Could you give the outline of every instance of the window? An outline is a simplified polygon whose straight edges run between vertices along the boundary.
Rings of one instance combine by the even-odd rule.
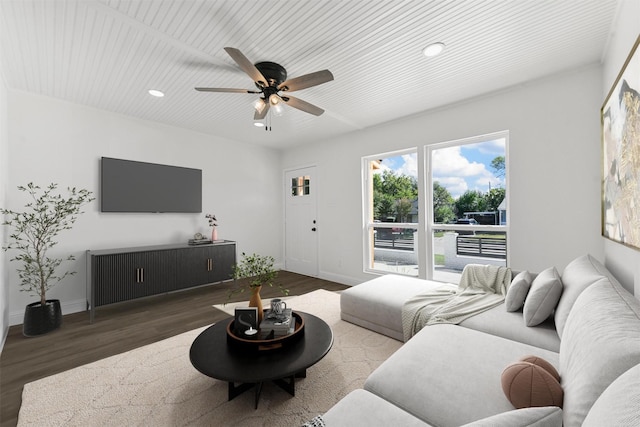
[[[508,253],[507,160],[508,132],[501,133],[450,142],[425,147],[428,169],[426,188],[430,189],[427,222],[427,247],[430,254],[427,261],[428,278],[458,284],[461,272],[466,264],[474,263],[506,266]]]
[[[418,215],[420,207],[418,192],[417,151],[412,150],[363,158],[365,230],[365,271],[388,272],[413,276],[419,276],[418,247]]]
[[[365,157],[362,164],[363,180],[363,212],[364,270],[368,272],[401,274],[458,284],[464,266],[471,263],[490,264],[502,266],[508,265],[509,251],[508,164],[508,131],[426,146],[420,151],[413,149]]]

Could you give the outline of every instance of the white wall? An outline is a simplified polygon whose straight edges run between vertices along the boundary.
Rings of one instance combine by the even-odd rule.
[[[509,148],[511,227],[511,268],[538,271],[553,265],[561,271],[573,258],[588,253],[603,260],[603,249],[600,234],[600,158],[599,113],[602,79],[600,66],[594,66],[530,83],[474,100],[392,122],[337,138],[287,151],[283,156],[283,169],[311,163],[317,164],[321,184],[319,194],[320,270],[323,277],[348,283],[357,283],[372,277],[363,272],[361,164],[361,157],[370,155],[506,130],[510,132]]]
[[[622,0],[620,4],[617,16],[617,22],[612,26],[616,31],[612,33],[603,68],[603,85],[601,97],[603,102],[615,81],[633,46],[640,33],[640,3],[636,0]],[[611,270],[616,272],[616,276],[626,288],[635,292],[636,297],[640,297],[640,251],[632,249],[604,238],[605,265]]]
[[[25,204],[24,196],[15,187],[32,181],[42,186],[55,181],[63,190],[68,186],[90,189],[99,197],[99,159],[104,156],[203,169],[203,214],[134,214],[100,213],[98,199],[90,204],[71,230],[60,235],[60,243],[50,255],[63,257],[70,252],[78,259],[70,265],[78,274],[53,288],[46,297],[61,299],[64,313],[85,310],[85,251],[101,249],[185,242],[197,232],[210,233],[204,213],[215,213],[219,221],[219,238],[238,241],[238,254],[244,251],[273,255],[281,263],[282,178],[279,152],[164,125],[130,118],[45,97],[9,90],[9,156],[7,206],[18,210]],[[9,263],[9,302],[11,324],[21,323],[25,305],[35,300],[19,289],[15,264]]]
[[[6,194],[8,175],[8,161],[7,157],[8,147],[8,135],[7,128],[8,124],[7,115],[7,92],[4,80],[0,77],[0,206],[6,206]],[[8,300],[9,298],[7,258],[0,253],[0,354],[1,352],[8,332],[9,322],[9,307]],[[9,232],[3,226],[0,230],[0,242],[4,243]],[[3,222],[3,218],[0,218],[0,222]]]

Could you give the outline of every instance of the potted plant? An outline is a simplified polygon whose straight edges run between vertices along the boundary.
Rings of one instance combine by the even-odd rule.
[[[45,292],[68,276],[75,274],[75,271],[58,271],[64,259],[48,257],[48,250],[58,243],[55,239],[61,231],[71,229],[81,211],[83,205],[95,199],[90,191],[84,189],[68,188],[68,197],[66,198],[56,192],[57,184],[53,183],[43,190],[32,182],[24,186],[17,186],[19,190],[27,193],[32,200],[25,205],[25,210],[21,212],[0,207],[0,213],[7,215],[3,224],[14,228],[9,237],[9,243],[3,249],[13,249],[19,252],[11,261],[22,261],[22,268],[17,269],[20,280],[21,291],[29,292],[35,296],[39,296],[40,300],[26,306],[22,332],[26,336],[34,336],[46,333],[58,328],[62,321],[60,300],[47,300]],[[65,261],[75,260],[75,256],[69,255]]]
[[[262,302],[260,296],[260,291],[262,287],[267,285],[271,287],[273,286],[278,273],[273,267],[274,259],[272,256],[264,256],[256,254],[246,255],[243,251],[241,261],[233,267],[232,278],[236,280],[241,279],[246,279],[237,287],[229,292],[228,298],[237,293],[242,293],[248,288],[251,292],[251,297],[249,301],[249,307],[256,307],[258,310],[258,324],[262,320],[263,314]],[[280,290],[284,295],[288,295],[289,290],[282,287],[282,285],[278,285]]]

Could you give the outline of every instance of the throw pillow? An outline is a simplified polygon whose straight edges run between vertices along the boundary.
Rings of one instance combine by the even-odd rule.
[[[544,359],[537,356],[532,355],[528,355],[521,358],[519,361],[528,362],[541,367],[551,374],[557,381],[560,381],[560,376],[558,372],[553,365]]]
[[[325,424],[323,419],[321,415],[318,415],[311,420],[305,423],[302,427],[325,427]]]
[[[541,272],[533,281],[525,302],[523,312],[526,326],[535,326],[545,321],[553,312],[558,303],[563,290],[563,286],[559,275],[555,267],[551,267]]]
[[[527,271],[522,271],[516,275],[509,286],[505,300],[505,304],[507,312],[513,312],[518,310],[523,307],[525,300],[530,288],[532,280],[531,274]]]
[[[563,399],[563,391],[561,385],[551,374],[541,367],[528,362],[517,361],[506,367],[502,374],[501,379],[502,388],[505,395],[515,408],[518,409],[529,407],[556,406],[562,407]]]

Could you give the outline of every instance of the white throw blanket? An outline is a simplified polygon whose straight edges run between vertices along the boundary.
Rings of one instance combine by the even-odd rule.
[[[404,305],[402,311],[403,333],[405,342],[425,326],[441,323],[457,324],[470,317],[499,305],[504,301],[507,289],[511,281],[511,269],[504,267],[470,264],[464,268],[459,286],[446,284],[411,298]]]

